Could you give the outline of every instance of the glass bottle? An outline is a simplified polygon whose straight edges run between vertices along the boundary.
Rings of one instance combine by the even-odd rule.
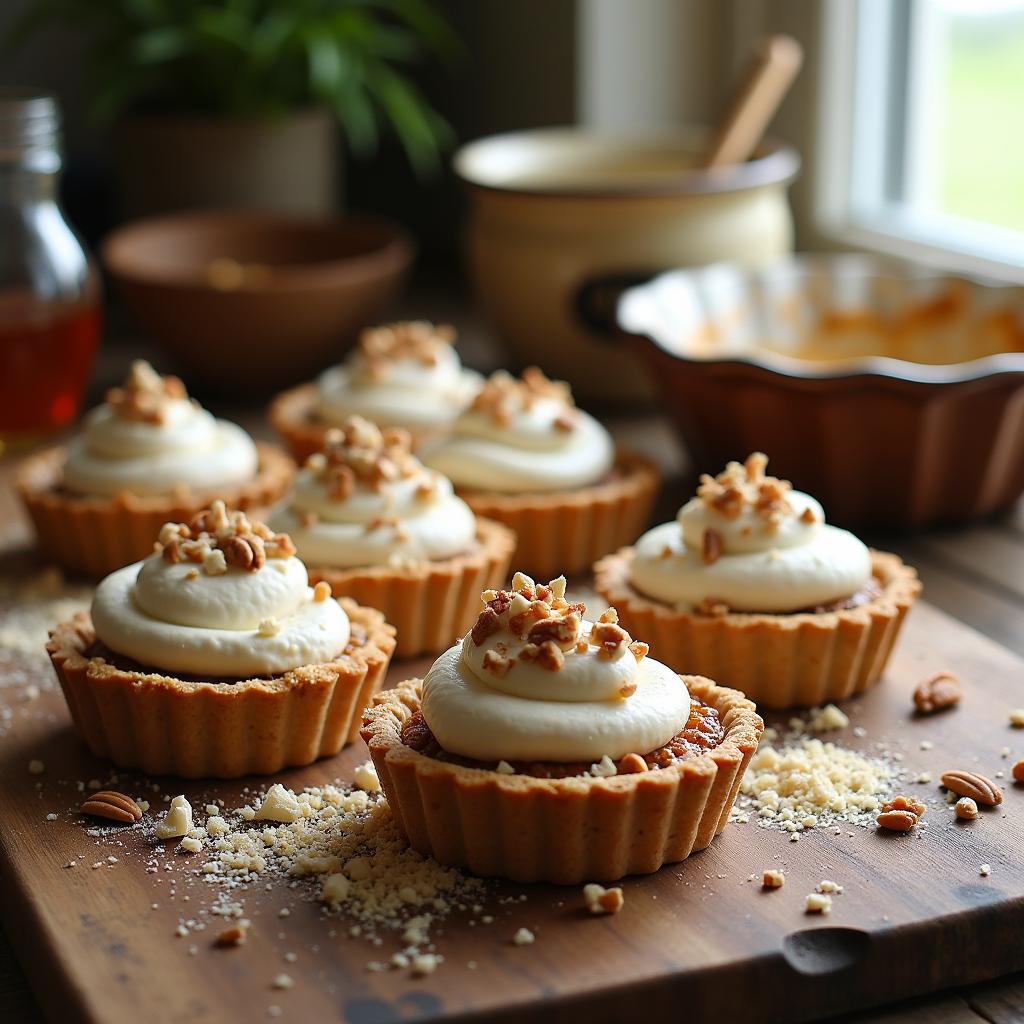
[[[100,285],[97,270],[58,206],[57,189],[61,165],[58,107],[55,98],[29,90],[0,89],[0,451],[36,440],[67,425],[77,414],[90,376],[100,332]]]

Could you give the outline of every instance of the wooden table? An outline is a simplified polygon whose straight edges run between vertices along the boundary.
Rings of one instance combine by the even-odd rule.
[[[918,568],[930,602],[1016,653],[1024,656],[1024,504],[998,520],[964,529],[927,532],[906,536],[877,536],[866,539],[897,552]],[[1003,1024],[1024,1019],[1024,973],[843,1019],[876,1024],[900,1021],[916,1024],[983,1024]],[[672,482],[665,492],[657,515],[670,516],[685,493],[688,465],[666,422],[656,415],[615,419],[615,434],[659,458]],[[0,936],[0,1018],[9,1024],[27,1024],[43,1020],[14,955],[18,937]],[[10,467],[0,470],[0,522],[11,522],[19,513],[10,493]],[[101,367],[100,383],[109,384],[124,361],[125,349],[113,349]],[[421,303],[418,315],[453,317],[446,301]],[[474,363],[485,366],[494,362],[494,350],[482,347]],[[256,422],[251,409],[244,418]]]

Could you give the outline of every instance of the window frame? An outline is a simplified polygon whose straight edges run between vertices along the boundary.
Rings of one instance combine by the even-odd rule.
[[[925,217],[915,213],[901,199],[908,189],[927,189],[922,167],[914,167],[914,156],[926,148],[918,141],[928,129],[925,103],[927,8],[920,0],[826,0],[822,27],[814,200],[816,225],[825,237],[842,245],[870,249],[955,272],[1024,283],[1024,244],[1020,233],[952,215],[931,212]]]

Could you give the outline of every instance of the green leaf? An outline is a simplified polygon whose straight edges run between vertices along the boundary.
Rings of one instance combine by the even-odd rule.
[[[139,64],[156,64],[177,58],[188,52],[191,43],[186,32],[178,28],[163,28],[146,32],[131,40],[128,50],[129,57]]]

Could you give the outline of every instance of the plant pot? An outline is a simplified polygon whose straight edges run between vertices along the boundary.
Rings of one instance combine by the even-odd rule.
[[[125,117],[114,131],[114,151],[122,216],[132,218],[184,209],[227,207],[305,214],[331,213],[341,205],[338,130],[332,114],[328,110],[310,109],[279,117],[252,119],[148,114]]]

